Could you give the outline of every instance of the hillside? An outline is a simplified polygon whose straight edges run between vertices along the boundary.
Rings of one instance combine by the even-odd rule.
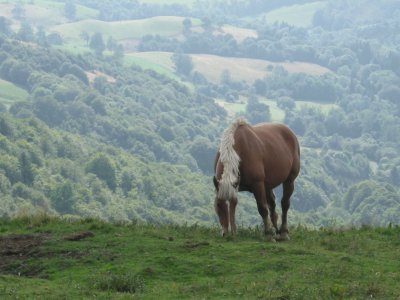
[[[252,85],[256,79],[260,80],[272,73],[267,69],[271,70],[276,67],[281,67],[289,73],[301,73],[319,76],[330,72],[330,70],[321,66],[315,64],[300,62],[274,62],[265,60],[230,57],[225,57],[213,55],[199,54],[190,55],[193,65],[193,71],[196,71],[203,75],[209,82],[217,83],[221,82],[224,72],[229,72],[230,76],[233,81],[243,81]],[[162,68],[168,71],[173,74],[175,70],[175,66],[171,58],[174,53],[162,52],[129,52],[126,57],[132,57],[142,61],[148,62],[148,68],[155,70]]]
[[[400,263],[398,259],[400,242],[400,227],[372,228],[368,227],[348,229],[321,228],[313,231],[300,226],[291,229],[292,241],[278,244],[264,241],[258,228],[249,229],[241,228],[237,237],[220,238],[216,228],[193,226],[153,226],[131,223],[114,225],[89,219],[74,222],[56,220],[43,215],[32,219],[24,218],[0,222],[0,297],[5,298],[45,298],[148,299],[219,299],[223,298],[236,299],[367,299],[397,299],[400,295],[398,288]]]

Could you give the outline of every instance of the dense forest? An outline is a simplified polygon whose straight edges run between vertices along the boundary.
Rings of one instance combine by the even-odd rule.
[[[302,168],[292,200],[291,220],[315,225],[331,223],[372,224],[400,223],[400,3],[394,0],[366,1],[271,1],[242,0],[232,1],[137,1],[76,0],[72,1],[52,1],[51,7],[41,1],[7,1],[0,4],[0,152],[0,216],[11,216],[36,209],[62,215],[99,217],[110,220],[128,220],[212,224],[215,220],[213,208],[212,165],[219,138],[225,126],[236,116],[243,115],[252,123],[278,121],[285,123],[299,136],[302,151]],[[262,77],[245,79],[230,69],[239,61],[266,63]],[[254,201],[246,194],[239,199],[239,222],[253,225],[259,221]],[[225,59],[222,73],[213,80],[199,67],[198,58]],[[141,65],[131,58],[138,54],[157,55],[158,63],[172,66],[173,73],[159,67]],[[145,31],[143,22],[155,22],[170,17],[175,32],[167,34],[155,25]],[[291,11],[309,16],[307,24],[299,25],[287,14]],[[47,11],[60,15],[55,21],[35,15]],[[60,26],[76,26],[74,31],[65,32]],[[123,33],[114,28],[130,23]],[[140,31],[135,37],[126,38],[134,31]],[[251,32],[240,39],[238,33]]]

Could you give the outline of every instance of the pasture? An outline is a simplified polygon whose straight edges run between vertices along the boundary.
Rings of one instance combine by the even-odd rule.
[[[247,100],[242,98],[239,102],[229,102],[219,99],[215,102],[226,110],[229,116],[234,117],[240,113],[244,113],[246,108]],[[276,101],[264,98],[259,98],[260,102],[265,104],[269,106],[270,111],[271,115],[271,121],[283,122],[285,116],[285,112],[277,106]]]
[[[316,64],[301,62],[274,62],[265,60],[231,57],[226,57],[204,54],[194,54],[190,55],[195,71],[200,72],[209,82],[220,82],[223,71],[229,71],[231,79],[237,81],[244,81],[251,84],[257,79],[261,79],[269,74],[268,66],[281,66],[290,73],[304,73],[312,75],[321,75],[332,71]],[[157,65],[164,70],[175,71],[174,65],[171,60],[172,53],[154,51],[156,52],[132,52],[126,55],[130,57],[130,59],[135,58],[146,61],[148,68],[155,70]]]
[[[262,15],[269,23],[282,22],[286,23],[293,26],[304,27],[308,27],[312,25],[313,16],[317,10],[321,9],[328,3],[325,1],[316,1],[314,2],[289,6],[285,6],[271,11]]]
[[[28,96],[28,94],[25,90],[18,87],[10,82],[0,79],[0,103],[2,103],[7,106],[12,105],[14,102],[26,100]]]
[[[264,241],[260,228],[239,228],[238,236],[221,238],[217,227],[125,224],[110,224],[94,220],[63,221],[45,216],[0,221],[0,295],[2,299],[13,298],[69,298],[124,299],[140,298],[147,299],[244,299],[364,299],[368,298],[383,299],[398,299],[400,292],[397,285],[400,280],[400,227],[386,228],[376,228],[364,227],[356,229],[323,228],[312,230],[299,226],[290,228],[292,241],[281,243],[272,243]]]
[[[65,3],[47,0],[23,1],[18,1],[10,0],[0,3],[0,15],[10,18],[12,17],[12,10],[17,3],[24,4],[26,19],[31,25],[38,26],[42,26],[46,28],[68,22],[64,15],[64,4]],[[90,18],[94,18],[98,15],[98,11],[81,5],[76,4],[76,19],[79,20]],[[16,21],[13,19],[14,23]]]
[[[82,44],[83,42],[79,35],[84,31],[91,35],[97,32],[101,33],[105,39],[111,36],[118,41],[136,40],[148,34],[164,36],[175,36],[180,34],[182,30],[182,26],[183,17],[165,16],[158,16],[160,17],[155,17],[137,20],[107,22],[99,20],[89,19],[71,23],[67,23],[55,26],[50,29],[52,31],[57,32],[69,43]],[[193,26],[199,25],[201,20],[193,19],[192,22]]]
[[[221,99],[217,99],[216,103],[225,109],[230,116],[234,117],[239,114],[244,113],[246,108],[247,100],[242,97],[239,102],[228,102]],[[333,103],[321,103],[310,101],[305,101],[299,100],[295,101],[297,110],[308,108],[312,108],[320,110],[323,114],[327,114],[333,109],[339,107]],[[283,122],[285,115],[285,111],[278,107],[276,101],[269,99],[260,97],[259,99],[261,103],[268,105],[270,110],[271,116],[271,121]]]

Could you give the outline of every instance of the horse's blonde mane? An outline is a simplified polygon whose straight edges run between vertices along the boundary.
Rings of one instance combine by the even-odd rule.
[[[223,134],[219,150],[220,154],[220,160],[223,166],[223,172],[220,179],[219,183],[218,198],[226,200],[230,199],[236,195],[237,191],[234,186],[238,179],[239,173],[239,168],[240,158],[234,149],[233,146],[235,142],[234,137],[237,128],[242,125],[247,124],[244,118],[239,118],[232,123],[228,128],[226,128]]]

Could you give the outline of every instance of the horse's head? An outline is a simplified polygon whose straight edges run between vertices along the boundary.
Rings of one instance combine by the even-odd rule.
[[[219,191],[220,189],[221,179],[217,179],[216,175],[214,175],[213,178],[213,182],[215,189],[216,197],[218,197]],[[234,183],[230,184],[236,192],[238,191],[240,182],[240,176],[238,176],[236,181]],[[220,199],[222,201],[230,200],[228,199]],[[225,198],[224,196],[223,198]]]

